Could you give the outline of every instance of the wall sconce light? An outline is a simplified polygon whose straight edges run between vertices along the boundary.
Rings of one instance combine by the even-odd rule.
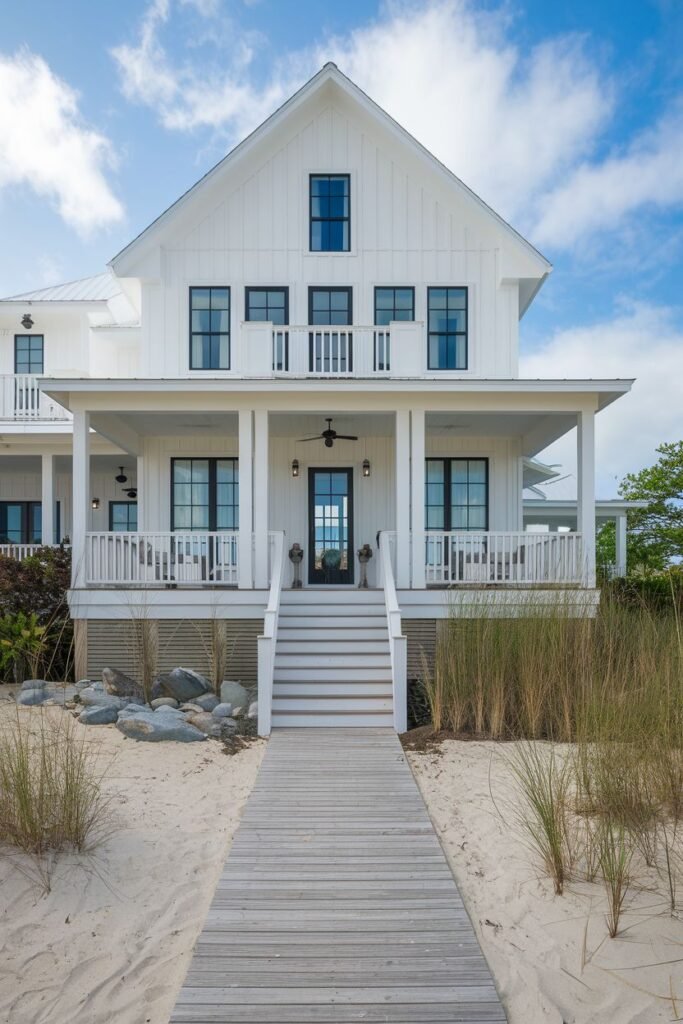
[[[33,326],[34,322],[32,318],[28,312],[22,316],[21,323],[26,330],[30,330]]]
[[[299,477],[299,462],[296,458],[292,460],[291,469],[292,473],[292,477],[297,478]]]
[[[370,462],[366,457],[362,464],[362,473],[364,478],[370,477],[371,473],[371,467]]]
[[[91,502],[91,508],[94,510],[99,510],[100,506],[100,499],[98,498],[93,498]]]

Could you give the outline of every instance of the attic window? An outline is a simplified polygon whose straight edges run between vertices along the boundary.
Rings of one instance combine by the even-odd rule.
[[[350,176],[346,174],[331,175],[313,174],[310,178],[310,252],[348,252],[350,248]]]
[[[230,368],[230,289],[226,287],[190,287],[190,368],[194,370],[226,370]]]

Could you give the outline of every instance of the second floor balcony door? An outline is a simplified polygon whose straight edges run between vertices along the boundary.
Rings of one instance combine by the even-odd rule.
[[[347,329],[352,323],[352,289],[348,287],[331,287],[327,288],[311,287],[309,291],[309,324],[319,328],[309,333],[309,369],[311,373],[344,375],[353,371],[352,332]]]

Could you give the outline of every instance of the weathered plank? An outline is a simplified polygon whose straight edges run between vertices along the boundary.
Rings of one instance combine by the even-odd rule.
[[[274,733],[218,885],[171,1020],[175,1024],[345,1024],[356,1022],[396,1024],[502,1024],[506,1018],[468,916],[395,734],[384,729],[291,729]]]

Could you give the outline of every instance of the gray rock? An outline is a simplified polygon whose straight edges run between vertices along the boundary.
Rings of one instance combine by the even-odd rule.
[[[23,682],[21,686],[21,690],[38,690],[47,688],[49,686],[48,682],[44,680],[30,679]]]
[[[247,715],[248,719],[258,719],[258,702],[255,701],[250,704]]]
[[[188,722],[173,714],[148,711],[143,711],[136,714],[121,714],[117,722],[117,728],[127,737],[142,741],[153,742],[167,741],[186,742],[205,741],[208,736]]]
[[[43,706],[65,706],[67,702],[67,695],[62,691],[45,690],[47,691],[42,691],[46,699],[43,700]]]
[[[92,685],[90,679],[81,679],[74,684],[77,689],[81,689],[88,686]]]
[[[238,706],[233,708],[232,717],[236,719],[242,717],[244,710],[243,706]]]
[[[228,703],[220,703],[213,708],[212,714],[215,720],[220,720],[232,716],[232,705]]]
[[[217,696],[213,693],[205,693],[193,699],[193,703],[199,706],[205,711],[212,712],[216,706],[218,706],[220,702]]]
[[[221,723],[215,721],[209,730],[208,735],[213,738],[221,738]]]
[[[178,708],[178,702],[174,698],[168,697],[159,697],[151,701],[151,708],[155,710],[160,707],[167,706],[175,709]]]
[[[221,739],[225,739],[231,737],[237,733],[237,722],[231,718],[225,718],[220,723],[220,735]]]
[[[48,698],[48,691],[44,689],[22,689],[18,694],[16,698],[16,704],[24,706],[35,706],[40,705]]]
[[[179,720],[183,721],[191,716],[187,716],[177,708],[171,707],[167,705],[163,705],[154,710],[154,714],[172,716],[173,716]]]
[[[193,701],[191,702],[185,702],[179,706],[179,710],[186,713],[199,713],[204,710],[201,706]]]
[[[207,679],[194,671],[180,667],[173,669],[170,673],[158,676],[153,691],[155,698],[157,685],[162,691],[160,695],[171,697],[181,702],[191,700],[211,690],[211,685]]]
[[[103,686],[106,692],[112,695],[120,697],[129,696],[135,696],[139,698],[144,696],[143,690],[141,686],[138,682],[122,672],[113,668],[107,667],[102,670],[102,678]]]
[[[203,711],[196,714],[187,715],[186,720],[196,728],[208,735],[215,722],[210,712]]]
[[[91,725],[111,724],[117,721],[119,711],[115,707],[108,705],[94,705],[85,708],[79,715],[79,721],[84,724]]]
[[[248,694],[245,688],[238,682],[226,680],[221,684],[220,698],[222,703],[230,703],[234,706],[241,706],[248,703]]]
[[[152,713],[152,709],[136,704],[127,704],[119,713],[119,717],[129,717],[144,713]]]
[[[81,703],[87,706],[93,706],[93,705],[114,707],[118,709],[122,709],[129,703],[128,699],[109,694],[93,686],[82,689],[79,695]]]

